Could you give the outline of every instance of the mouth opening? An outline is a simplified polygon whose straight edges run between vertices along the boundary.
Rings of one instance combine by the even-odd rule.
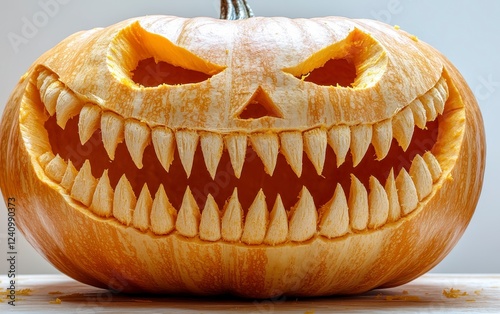
[[[208,240],[242,241],[251,244],[279,244],[290,240],[305,241],[318,234],[330,238],[341,237],[348,233],[380,228],[413,212],[430,193],[433,185],[441,176],[441,168],[432,150],[438,140],[440,122],[448,96],[448,86],[443,78],[430,90],[389,119],[370,125],[318,127],[302,131],[288,130],[267,136],[265,145],[258,139],[261,134],[213,134],[200,130],[171,130],[165,127],[160,132],[136,121],[130,122],[114,113],[104,112],[97,105],[82,102],[49,71],[44,70],[26,91],[32,106],[37,107],[43,119],[43,126],[50,149],[38,158],[48,177],[60,182],[72,180],[65,189],[76,200],[92,210],[99,190],[98,181],[105,176],[109,179],[109,186],[116,196],[124,178],[134,200],[128,204],[126,218],[114,217],[126,225],[135,225],[135,206],[150,206],[147,210],[140,210],[144,218],[137,228],[143,231],[151,230],[157,234],[165,235],[181,229],[178,222],[168,228],[154,228],[154,207],[158,198],[169,199],[163,214],[174,220],[189,215],[196,224],[195,231],[182,235],[196,236],[203,232],[203,217],[215,212],[215,224],[223,224],[236,196],[241,211],[239,236],[224,236],[224,231],[206,236]],[[89,196],[83,198],[73,194],[71,187],[85,171],[91,180]],[[313,229],[303,234],[293,234],[294,216],[315,224]],[[264,225],[259,227],[249,225],[259,210],[263,213]],[[285,236],[272,232],[274,224],[283,224],[289,229]],[[248,224],[250,229],[264,229],[259,236],[244,236]],[[115,212],[96,209],[97,216],[112,219]],[[254,209],[259,202],[266,209]],[[189,200],[192,208],[183,210]]]
[[[397,175],[403,168],[409,172],[414,157],[429,152],[437,141],[439,126],[438,120],[428,122],[423,130],[415,126],[413,138],[406,151],[393,139],[388,153],[382,160],[378,160],[373,146],[369,146],[365,156],[358,165],[354,168],[352,154],[347,154],[344,163],[338,167],[335,153],[331,147],[327,148],[323,171],[320,175],[304,151],[303,156],[302,176],[298,177],[282,154],[278,155],[275,169],[272,175],[266,173],[265,166],[251,145],[247,146],[244,166],[240,177],[236,178],[227,149],[223,152],[214,179],[208,171],[200,145],[196,147],[191,173],[188,178],[177,149],[168,173],[160,162],[152,145],[148,145],[144,151],[142,170],[135,164],[125,143],[118,144],[115,154],[115,160],[110,159],[103,144],[100,128],[83,146],[78,135],[78,116],[68,121],[64,130],[57,123],[56,117],[52,116],[45,123],[53,153],[66,161],[71,161],[78,171],[86,160],[90,161],[93,177],[100,178],[107,169],[111,185],[114,189],[124,174],[128,179],[137,197],[146,183],[152,195],[156,192],[160,185],[164,186],[171,204],[176,208],[180,208],[185,191],[189,187],[199,207],[203,209],[208,195],[212,195],[221,209],[236,187],[238,188],[238,196],[244,210],[249,208],[261,188],[266,196],[267,207],[272,208],[279,193],[286,209],[293,208],[304,185],[311,194],[318,209],[333,197],[334,189],[339,182],[346,192],[351,186],[351,175],[355,176],[363,185],[368,186],[370,177],[374,177],[382,183],[386,181],[392,169]]]

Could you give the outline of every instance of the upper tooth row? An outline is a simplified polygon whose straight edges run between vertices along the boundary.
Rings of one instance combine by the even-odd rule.
[[[263,243],[274,245],[290,241],[300,242],[308,240],[316,235],[331,238],[341,237],[349,233],[377,229],[388,223],[396,221],[414,211],[418,206],[432,191],[432,186],[441,176],[441,168],[433,154],[429,152],[423,156],[417,155],[414,159],[408,173],[403,167],[396,178],[392,169],[384,186],[374,177],[370,177],[368,189],[352,174],[348,197],[339,183],[337,186],[333,198],[317,211],[313,198],[307,188],[303,187],[297,203],[289,211],[285,209],[279,194],[270,213],[265,200],[265,193],[261,190],[256,196],[245,217],[236,188],[221,212],[213,197],[209,194],[202,212],[188,186],[179,211],[172,206],[162,184],[153,198],[146,183],[137,199],[128,179],[123,175],[114,190],[111,185],[106,169],[99,180],[93,177],[89,160],[85,162],[79,172],[69,160],[68,165],[62,158],[49,152],[39,157],[39,162],[48,177],[62,186],[72,198],[86,206],[95,214],[102,217],[113,217],[126,226],[132,226],[144,232],[149,230],[158,235],[166,235],[176,231],[183,236],[192,238],[199,236],[201,240],[214,241],[243,242],[249,244],[259,244]]]
[[[167,172],[173,160],[176,147],[186,174],[190,176],[196,150],[199,143],[203,152],[205,163],[213,179],[225,147],[228,151],[235,175],[239,178],[244,164],[247,146],[249,142],[264,164],[266,172],[272,176],[280,151],[298,177],[302,176],[302,163],[304,150],[320,176],[323,171],[327,147],[329,144],[335,152],[338,166],[343,165],[350,150],[352,156],[353,166],[357,166],[365,156],[371,143],[379,160],[386,158],[394,137],[405,152],[410,144],[413,136],[415,125],[423,129],[428,121],[434,121],[444,110],[444,105],[448,95],[448,87],[444,79],[440,80],[435,87],[403,109],[392,118],[370,125],[334,126],[329,129],[321,127],[306,131],[287,131],[279,133],[223,134],[210,132],[189,130],[174,130],[164,127],[152,128],[146,124],[134,119],[126,119],[115,113],[108,111],[102,111],[100,107],[94,104],[81,102],[75,94],[65,86],[53,75],[42,72],[39,77],[37,85],[48,113],[56,116],[58,125],[64,128],[68,120],[79,114],[79,133],[81,144],[86,143],[97,129],[101,129],[104,146],[111,160],[114,159],[117,146],[124,141],[136,166],[142,168],[144,149],[152,143],[158,158]]]

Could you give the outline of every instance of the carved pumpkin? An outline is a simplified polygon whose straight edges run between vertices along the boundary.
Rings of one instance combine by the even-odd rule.
[[[454,247],[471,218],[482,186],[485,152],[483,124],[476,101],[461,75],[439,52],[405,32],[375,21],[330,17],[314,19],[252,18],[240,21],[152,16],[125,21],[109,27],[76,33],[39,58],[19,82],[8,103],[1,123],[0,182],[4,197],[17,197],[18,224],[30,243],[61,271],[86,284],[128,292],[183,293],[206,295],[227,293],[250,297],[269,297],[281,295],[311,296],[360,293],[378,287],[388,287],[406,283],[432,268]]]

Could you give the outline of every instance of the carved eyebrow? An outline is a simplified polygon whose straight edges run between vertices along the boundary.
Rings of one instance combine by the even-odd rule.
[[[288,73],[301,80],[313,83],[317,85],[350,88],[366,88],[372,86],[379,81],[387,65],[388,59],[383,47],[370,35],[356,28],[354,28],[346,38],[320,50],[295,66],[282,69],[285,73]]]
[[[142,27],[137,20],[125,28],[116,35],[110,46],[107,63],[113,74],[118,80],[146,87],[155,87],[163,84],[174,85],[196,83],[202,82],[223,71],[226,67],[212,63],[177,45],[161,35],[149,32]]]

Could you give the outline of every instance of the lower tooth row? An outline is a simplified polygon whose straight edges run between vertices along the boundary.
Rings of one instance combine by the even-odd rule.
[[[153,198],[146,183],[137,198],[128,179],[123,174],[114,190],[111,185],[107,170],[104,171],[100,179],[93,178],[90,161],[86,161],[78,172],[70,160],[67,164],[58,154],[47,153],[39,157],[39,163],[49,178],[57,183],[69,193],[74,200],[80,202],[96,215],[105,218],[113,217],[125,226],[131,226],[144,232],[150,231],[159,235],[166,235],[175,232],[189,238],[197,237],[206,241],[242,242],[249,244],[262,244],[277,245],[288,241],[299,242],[306,241],[317,235],[329,238],[338,238],[350,233],[376,229],[395,221],[413,212],[418,206],[432,191],[432,186],[441,176],[440,165],[432,153],[428,152],[422,156],[416,155],[408,172],[403,168],[396,177],[392,169],[384,186],[374,177],[370,177],[368,189],[352,174],[351,185],[348,197],[340,183],[336,187],[333,198],[326,204],[317,210],[312,196],[305,186],[302,190],[297,203],[287,212],[279,195],[269,213],[264,192],[260,191],[245,215],[238,198],[238,193],[236,188],[221,211],[212,195],[208,195],[204,208],[200,210],[188,186],[183,199],[182,204],[178,210],[171,205],[164,187],[161,184]]]
[[[168,172],[176,149],[186,173],[190,177],[196,149],[200,143],[208,172],[214,179],[224,148],[228,151],[236,178],[240,178],[245,158],[247,145],[251,145],[262,161],[266,172],[273,175],[279,153],[283,154],[293,171],[300,177],[302,173],[304,151],[320,176],[323,172],[328,144],[334,150],[337,160],[337,166],[343,165],[350,150],[352,157],[353,165],[357,166],[365,156],[371,143],[374,148],[378,161],[386,157],[394,138],[405,152],[412,140],[415,126],[424,129],[428,121],[434,121],[444,110],[444,105],[448,97],[448,88],[444,79],[440,80],[434,88],[414,101],[392,118],[370,125],[334,126],[329,129],[320,127],[307,131],[292,131],[279,133],[231,134],[224,135],[203,131],[179,130],[171,130],[165,127],[152,128],[144,123],[134,119],[125,119],[114,112],[104,111],[97,105],[83,102],[69,89],[60,82],[55,75],[42,70],[36,83],[42,100],[48,113],[56,116],[58,125],[64,129],[69,119],[79,115],[79,133],[81,144],[86,143],[97,129],[101,129],[103,143],[110,159],[114,160],[117,145],[124,142],[136,166],[142,169],[144,149],[152,143],[159,161]]]

